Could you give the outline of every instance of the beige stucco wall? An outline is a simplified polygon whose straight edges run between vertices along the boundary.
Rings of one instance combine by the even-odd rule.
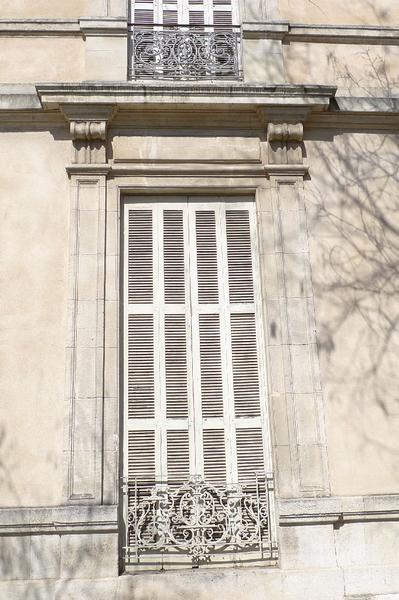
[[[2,166],[0,176],[1,297],[0,326],[1,333],[0,356],[1,372],[0,437],[0,506],[26,506],[55,505],[61,502],[62,479],[63,407],[65,369],[66,291],[69,205],[69,192],[65,166],[69,160],[70,142],[54,138],[50,132],[2,132],[0,136],[0,158]],[[60,132],[53,131],[56,138]]]
[[[350,3],[345,0],[305,0],[279,0],[279,5],[281,18],[295,22],[319,24],[346,24],[369,25],[386,25],[391,26],[399,21],[399,6],[394,0],[352,0]]]
[[[86,8],[87,0],[2,0],[0,7],[0,18],[55,18],[78,18],[84,14]]]
[[[368,46],[349,44],[329,44],[296,42],[288,45],[283,45],[283,50],[286,79],[288,83],[328,84],[338,86],[337,95],[349,95],[367,96],[372,91],[374,95],[385,96],[399,89],[399,46]]]
[[[306,145],[312,180],[306,184],[310,224],[313,281],[316,295],[316,316],[323,388],[325,397],[329,464],[333,494],[397,493],[399,482],[399,439],[397,434],[399,423],[398,377],[397,360],[399,349],[398,321],[399,317],[397,300],[399,289],[398,263],[399,259],[398,184],[397,164],[399,159],[398,135],[345,133],[334,130],[309,132]]]
[[[5,37],[0,39],[0,83],[15,83],[60,81],[71,82],[85,80],[85,50],[83,38],[77,37]]]

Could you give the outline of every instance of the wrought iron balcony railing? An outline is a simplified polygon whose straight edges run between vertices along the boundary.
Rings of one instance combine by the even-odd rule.
[[[240,62],[239,51],[240,37],[239,28],[223,29],[208,31],[204,28],[176,26],[177,27],[148,28],[131,26],[130,35],[130,52],[131,62],[129,72],[130,78],[179,79],[185,80],[192,79],[238,79],[240,75]]]
[[[253,485],[245,486],[237,484],[218,486],[207,483],[199,476],[193,476],[185,484],[147,483],[135,480],[125,483],[126,505],[126,537],[125,560],[126,564],[161,564],[177,562],[183,557],[192,565],[199,566],[204,563],[216,561],[222,553],[224,562],[237,562],[237,552],[251,554],[247,561],[276,560],[277,550],[273,512],[273,481],[271,477],[256,477]]]

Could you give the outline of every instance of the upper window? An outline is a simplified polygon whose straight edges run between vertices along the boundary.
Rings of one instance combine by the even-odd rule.
[[[135,78],[198,79],[229,78],[238,78],[240,74],[239,53],[239,35],[237,7],[234,0],[176,0],[169,2],[162,0],[132,0],[130,13],[131,17],[130,34],[130,77]]]
[[[257,262],[256,217],[254,201],[198,201],[188,198],[178,202],[130,203],[125,204],[124,365],[126,513],[127,537],[127,560],[139,565],[170,564],[188,561],[198,564],[211,557],[217,562],[218,555],[236,551],[252,553],[258,558],[270,558],[272,554],[269,515],[270,483],[265,474],[271,470],[266,409],[266,396],[263,342]]]

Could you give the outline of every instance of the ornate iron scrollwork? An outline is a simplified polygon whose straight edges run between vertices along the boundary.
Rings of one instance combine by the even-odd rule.
[[[230,485],[222,488],[216,487],[206,482],[200,477],[194,476],[186,483],[178,487],[161,484],[153,486],[144,496],[138,492],[137,484],[131,487],[130,503],[127,516],[128,544],[136,558],[147,552],[154,553],[169,551],[184,553],[192,557],[193,562],[206,561],[210,555],[219,552],[236,552],[242,550],[262,550],[265,541],[271,548],[270,535],[270,507],[268,499],[268,487],[264,488],[265,494],[261,497],[256,489],[252,489],[252,493],[245,491],[241,485]]]
[[[238,53],[239,35],[237,30],[229,30],[206,31],[199,29],[188,28],[154,29],[140,29],[134,28],[131,35],[132,57],[132,69],[131,73],[133,77],[142,77],[184,79],[212,78],[216,77],[239,78],[239,57]]]

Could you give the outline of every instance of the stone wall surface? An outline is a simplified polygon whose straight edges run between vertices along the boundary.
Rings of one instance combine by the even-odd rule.
[[[0,177],[1,201],[0,237],[2,241],[1,264],[1,361],[2,365],[0,419],[1,434],[0,439],[0,506],[34,506],[59,504],[61,500],[62,475],[61,470],[65,355],[66,281],[68,236],[69,194],[65,165],[69,160],[70,142],[64,140],[66,132],[62,128],[51,131],[2,131],[0,137],[1,172]]]
[[[85,48],[83,40],[78,37],[34,37],[0,37],[0,81],[4,83],[18,83],[48,81],[80,81],[85,79]]]
[[[62,0],[58,1],[50,0],[2,0],[0,8],[0,19],[23,18],[51,18],[53,19],[78,18],[86,13],[87,0]]]
[[[335,0],[332,3],[327,0],[279,0],[280,17],[291,21],[303,23],[342,25],[379,25],[392,26],[398,23],[399,19],[399,8],[396,3],[389,0],[354,0],[348,4],[345,0]]]
[[[286,81],[293,83],[309,83],[316,82],[338,86],[337,95],[348,96],[367,96],[372,95],[385,97],[394,95],[399,88],[398,70],[399,62],[399,47],[395,45],[379,45],[327,43],[311,43],[296,41],[289,44],[283,44],[283,50]]]
[[[345,133],[337,130],[309,131],[306,143],[311,179],[307,184],[307,200],[316,309],[316,320],[326,414],[332,494],[395,493],[399,485],[398,465],[399,449],[397,431],[399,422],[397,357],[399,349],[397,296],[399,289],[397,266],[399,260],[397,178],[396,166],[399,156],[398,137],[392,133]]]

